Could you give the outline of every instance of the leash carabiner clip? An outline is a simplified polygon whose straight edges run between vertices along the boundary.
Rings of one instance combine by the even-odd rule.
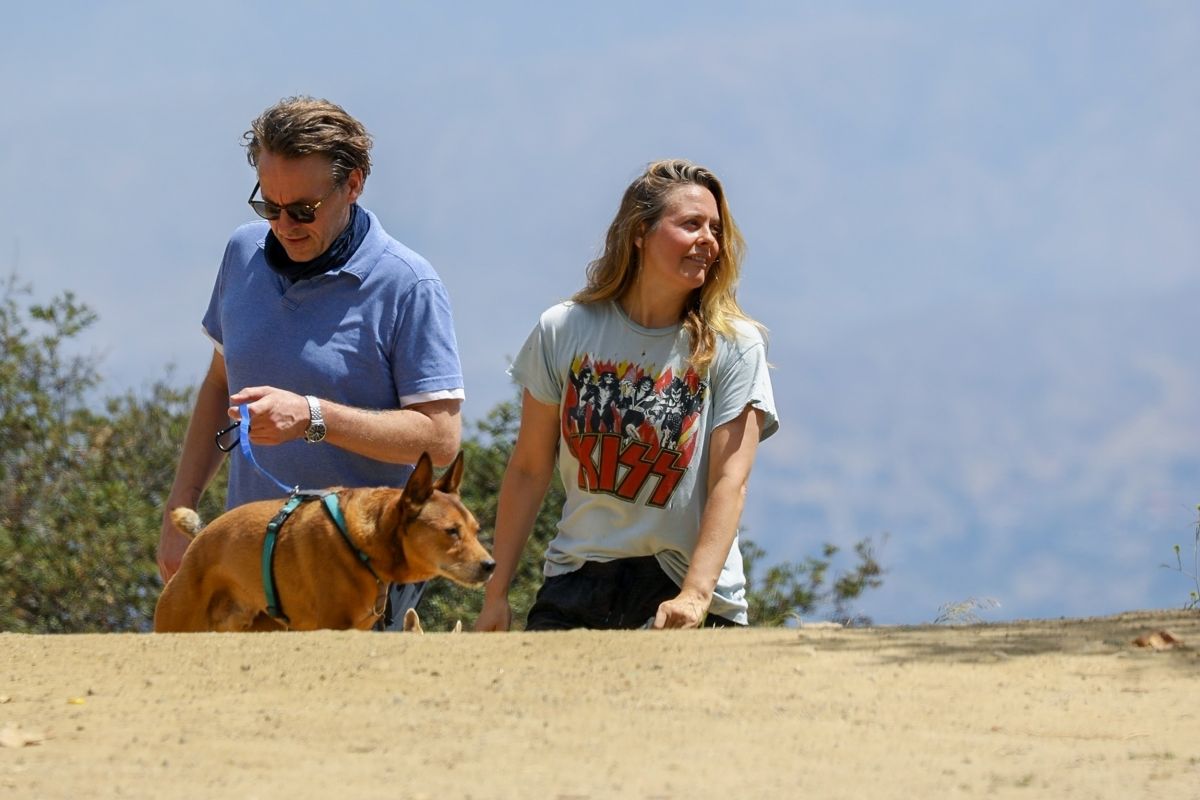
[[[240,432],[234,436],[228,446],[223,445],[222,441],[226,435],[239,429],[241,422],[240,420],[235,420],[228,426],[217,433],[214,438],[215,445],[221,451],[227,453],[232,451],[238,446],[240,439]]]

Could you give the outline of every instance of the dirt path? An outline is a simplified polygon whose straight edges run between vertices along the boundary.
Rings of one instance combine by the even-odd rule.
[[[0,798],[503,798],[956,797],[1200,798],[1200,613],[1173,612],[958,628],[898,628],[415,636],[347,633],[161,636],[147,635],[33,636],[0,633]],[[1162,651],[1134,647],[1132,638],[1162,628],[1174,632],[1185,645]]]

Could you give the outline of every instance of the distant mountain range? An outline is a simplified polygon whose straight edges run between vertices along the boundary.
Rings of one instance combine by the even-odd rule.
[[[777,437],[764,445],[752,481],[750,506],[743,523],[774,559],[799,559],[826,539],[847,545],[867,535],[889,534],[879,558],[889,571],[884,586],[860,605],[877,622],[924,622],[936,618],[940,604],[988,596],[1002,603],[989,619],[1098,614],[1135,607],[1180,605],[1189,587],[1178,575],[1158,569],[1177,541],[1190,549],[1200,494],[1200,324],[1195,313],[1200,285],[1178,293],[980,303],[857,328],[820,342],[794,344],[776,333],[771,350],[776,397],[787,396],[788,415]]]

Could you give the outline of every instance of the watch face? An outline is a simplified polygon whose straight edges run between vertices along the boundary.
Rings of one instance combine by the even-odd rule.
[[[304,435],[305,440],[310,443],[316,443],[321,441],[325,438],[326,432],[326,427],[317,397],[305,395],[309,407],[310,423]]]

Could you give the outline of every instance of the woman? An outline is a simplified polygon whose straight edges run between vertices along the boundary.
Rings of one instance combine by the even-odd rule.
[[[747,624],[743,567],[735,535],[757,443],[775,431],[777,424],[761,328],[740,310],[735,293],[744,243],[729,213],[722,186],[711,171],[681,159],[655,162],[628,187],[607,234],[604,253],[588,267],[587,284],[572,300],[545,311],[510,370],[524,389],[519,435],[501,486],[494,543],[495,573],[488,586],[476,630],[507,630],[512,622],[507,590],[558,461],[567,495],[558,532],[546,552],[545,581],[528,616],[527,629],[731,626]],[[628,387],[643,387],[636,402]]]

